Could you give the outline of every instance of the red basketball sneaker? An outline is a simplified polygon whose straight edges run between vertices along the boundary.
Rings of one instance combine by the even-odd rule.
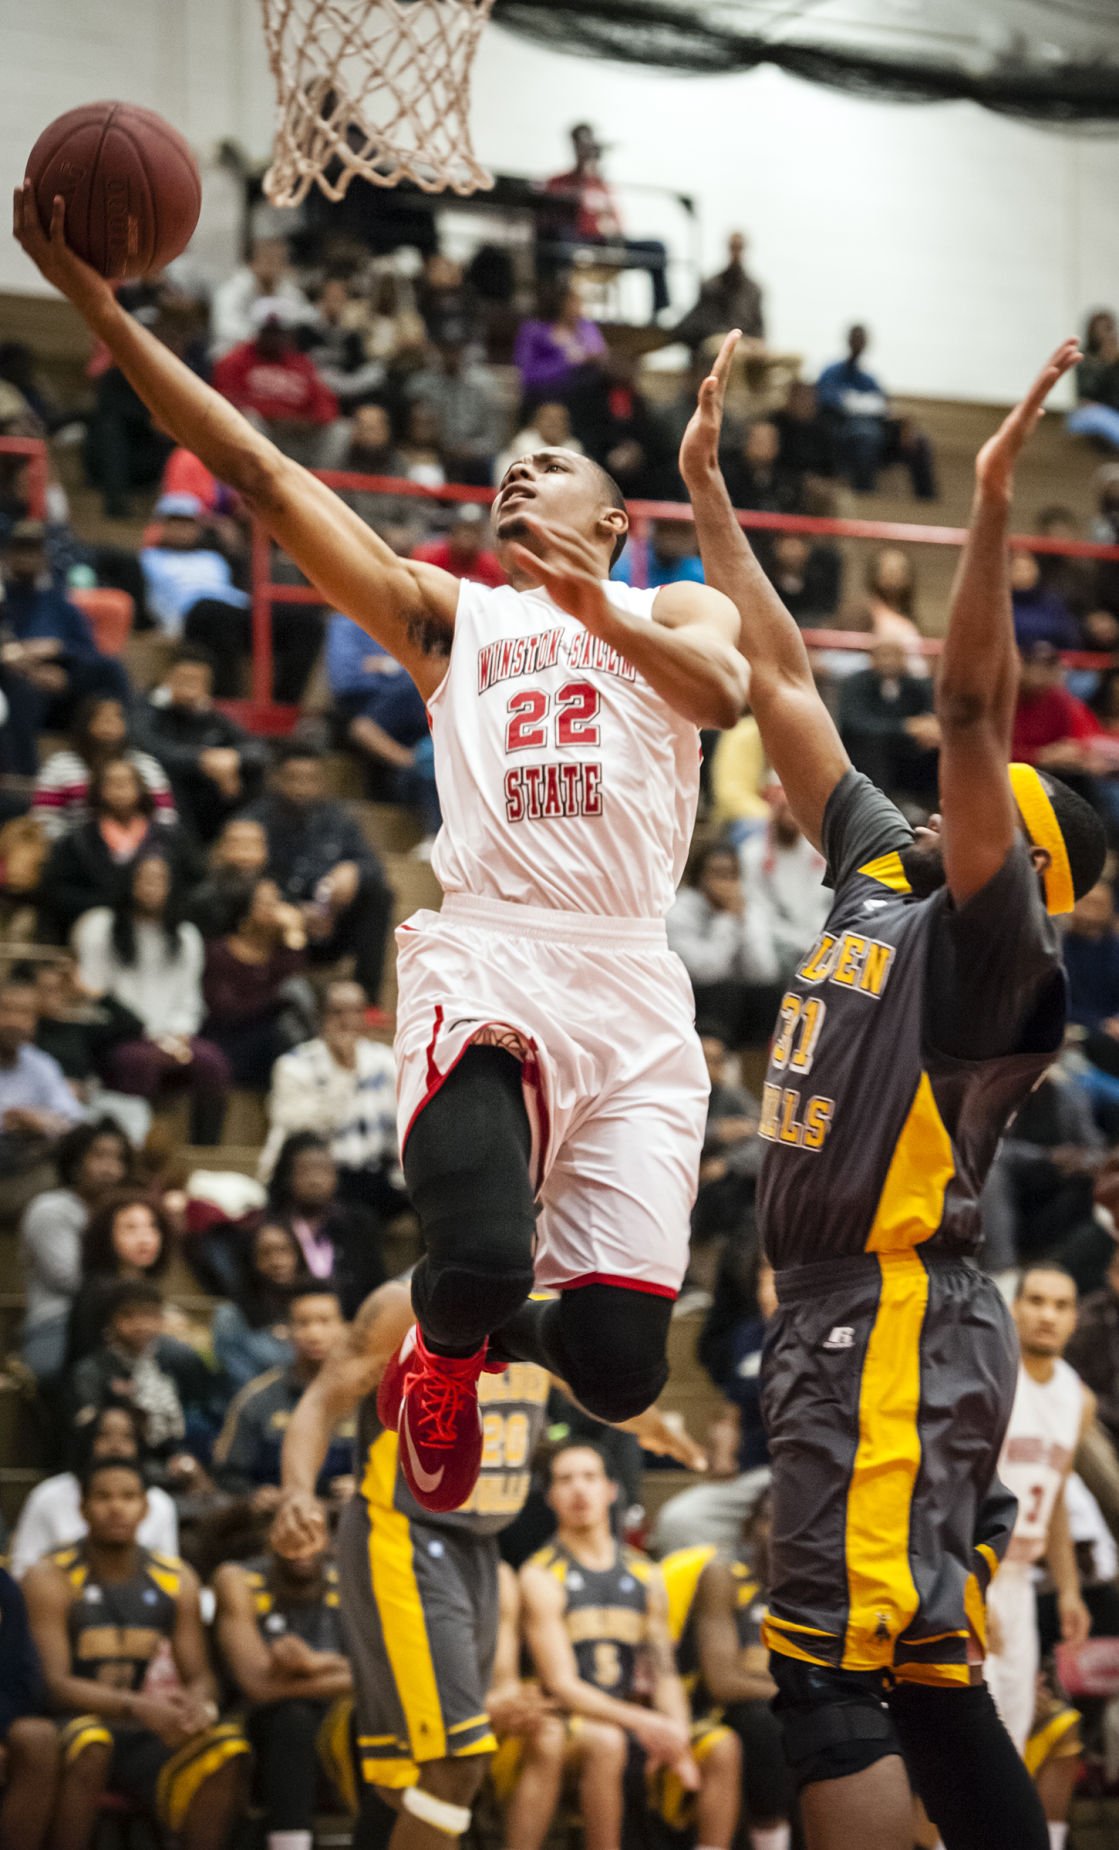
[[[407,1332],[387,1365],[378,1388],[377,1397],[377,1413],[381,1424],[386,1430],[397,1431],[399,1426],[400,1408],[404,1385],[418,1334],[418,1326],[413,1325]]]
[[[406,1483],[420,1506],[433,1512],[449,1512],[462,1506],[471,1493],[479,1475],[482,1452],[482,1423],[476,1385],[485,1365],[486,1347],[465,1358],[446,1357],[429,1351],[417,1326],[405,1339],[394,1365],[386,1373],[378,1399],[379,1416],[391,1412],[394,1400],[398,1409],[399,1461]],[[389,1382],[389,1373],[399,1371],[396,1382]]]

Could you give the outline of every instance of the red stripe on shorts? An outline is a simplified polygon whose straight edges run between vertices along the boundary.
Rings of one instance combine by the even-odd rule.
[[[561,1292],[582,1288],[591,1285],[605,1285],[676,1300],[679,1292],[674,1288],[650,1281],[596,1272],[565,1281],[554,1288]]]

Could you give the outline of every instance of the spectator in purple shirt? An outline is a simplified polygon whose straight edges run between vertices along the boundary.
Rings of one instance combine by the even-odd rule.
[[[514,344],[514,359],[520,373],[527,405],[531,408],[545,399],[563,402],[569,407],[576,434],[581,436],[581,426],[596,408],[589,401],[595,393],[601,394],[606,343],[599,327],[583,314],[579,291],[569,283],[563,283],[551,297],[542,299],[542,316],[523,321]]]

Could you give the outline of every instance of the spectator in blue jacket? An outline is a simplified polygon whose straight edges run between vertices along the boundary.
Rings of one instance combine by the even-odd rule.
[[[654,522],[646,550],[644,584],[653,589],[681,582],[704,583],[702,562],[698,552],[694,527],[690,522],[665,520]],[[627,584],[636,583],[637,542],[630,540],[611,575],[617,580]]]
[[[859,323],[849,329],[847,357],[824,368],[815,386],[818,405],[832,431],[841,470],[857,493],[874,492],[879,471],[893,463],[905,463],[910,475],[914,495],[921,499],[937,499],[932,450],[928,437],[907,418],[892,417],[888,398],[879,380],[860,363],[870,341],[866,327]]]
[[[0,605],[0,687],[7,699],[9,711],[5,737],[8,770],[22,776],[35,776],[38,769],[37,736],[43,731],[68,731],[77,705],[89,694],[100,693],[128,702],[130,689],[122,663],[99,653],[87,618],[51,580],[46,549],[46,531],[42,521],[18,521],[9,535],[3,559],[3,601]]]
[[[424,703],[408,672],[354,621],[337,612],[328,621],[326,647],[327,677],[341,731],[347,743],[360,752],[369,770],[372,795],[419,810],[426,840],[434,836],[441,823],[435,785],[433,751]]]
[[[1069,605],[1061,594],[1044,583],[1039,560],[1027,551],[1017,550],[1012,554],[1010,567],[1015,637],[1020,650],[1025,650],[1040,641],[1062,651],[1072,651],[1083,647],[1081,630]]]

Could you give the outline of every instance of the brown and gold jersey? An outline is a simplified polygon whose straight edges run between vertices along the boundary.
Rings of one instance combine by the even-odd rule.
[[[649,1583],[652,1571],[650,1561],[633,1549],[621,1543],[609,1568],[589,1569],[559,1542],[552,1542],[532,1557],[532,1563],[553,1575],[562,1586],[565,1601],[564,1622],[573,1648],[580,1678],[617,1699],[632,1700],[638,1693],[648,1635]]]
[[[140,1691],[156,1651],[173,1633],[185,1569],[178,1559],[137,1547],[135,1572],[124,1582],[100,1582],[93,1576],[82,1542],[53,1551],[46,1558],[64,1573],[73,1591],[68,1620],[73,1674],[119,1689]]]
[[[978,1198],[1005,1127],[1053,1058],[1062,1038],[1066,1005],[1058,942],[1024,843],[1014,847],[998,874],[962,908],[954,907],[945,886],[923,898],[913,891],[903,858],[914,838],[901,813],[864,777],[850,771],[833,792],[825,817],[824,842],[835,899],[822,934],[806,953],[783,999],[772,1046],[759,1131],[768,1146],[760,1180],[757,1209],[768,1255],[778,1270],[852,1254],[906,1251],[937,1237],[957,1252],[973,1251],[980,1237]]]

